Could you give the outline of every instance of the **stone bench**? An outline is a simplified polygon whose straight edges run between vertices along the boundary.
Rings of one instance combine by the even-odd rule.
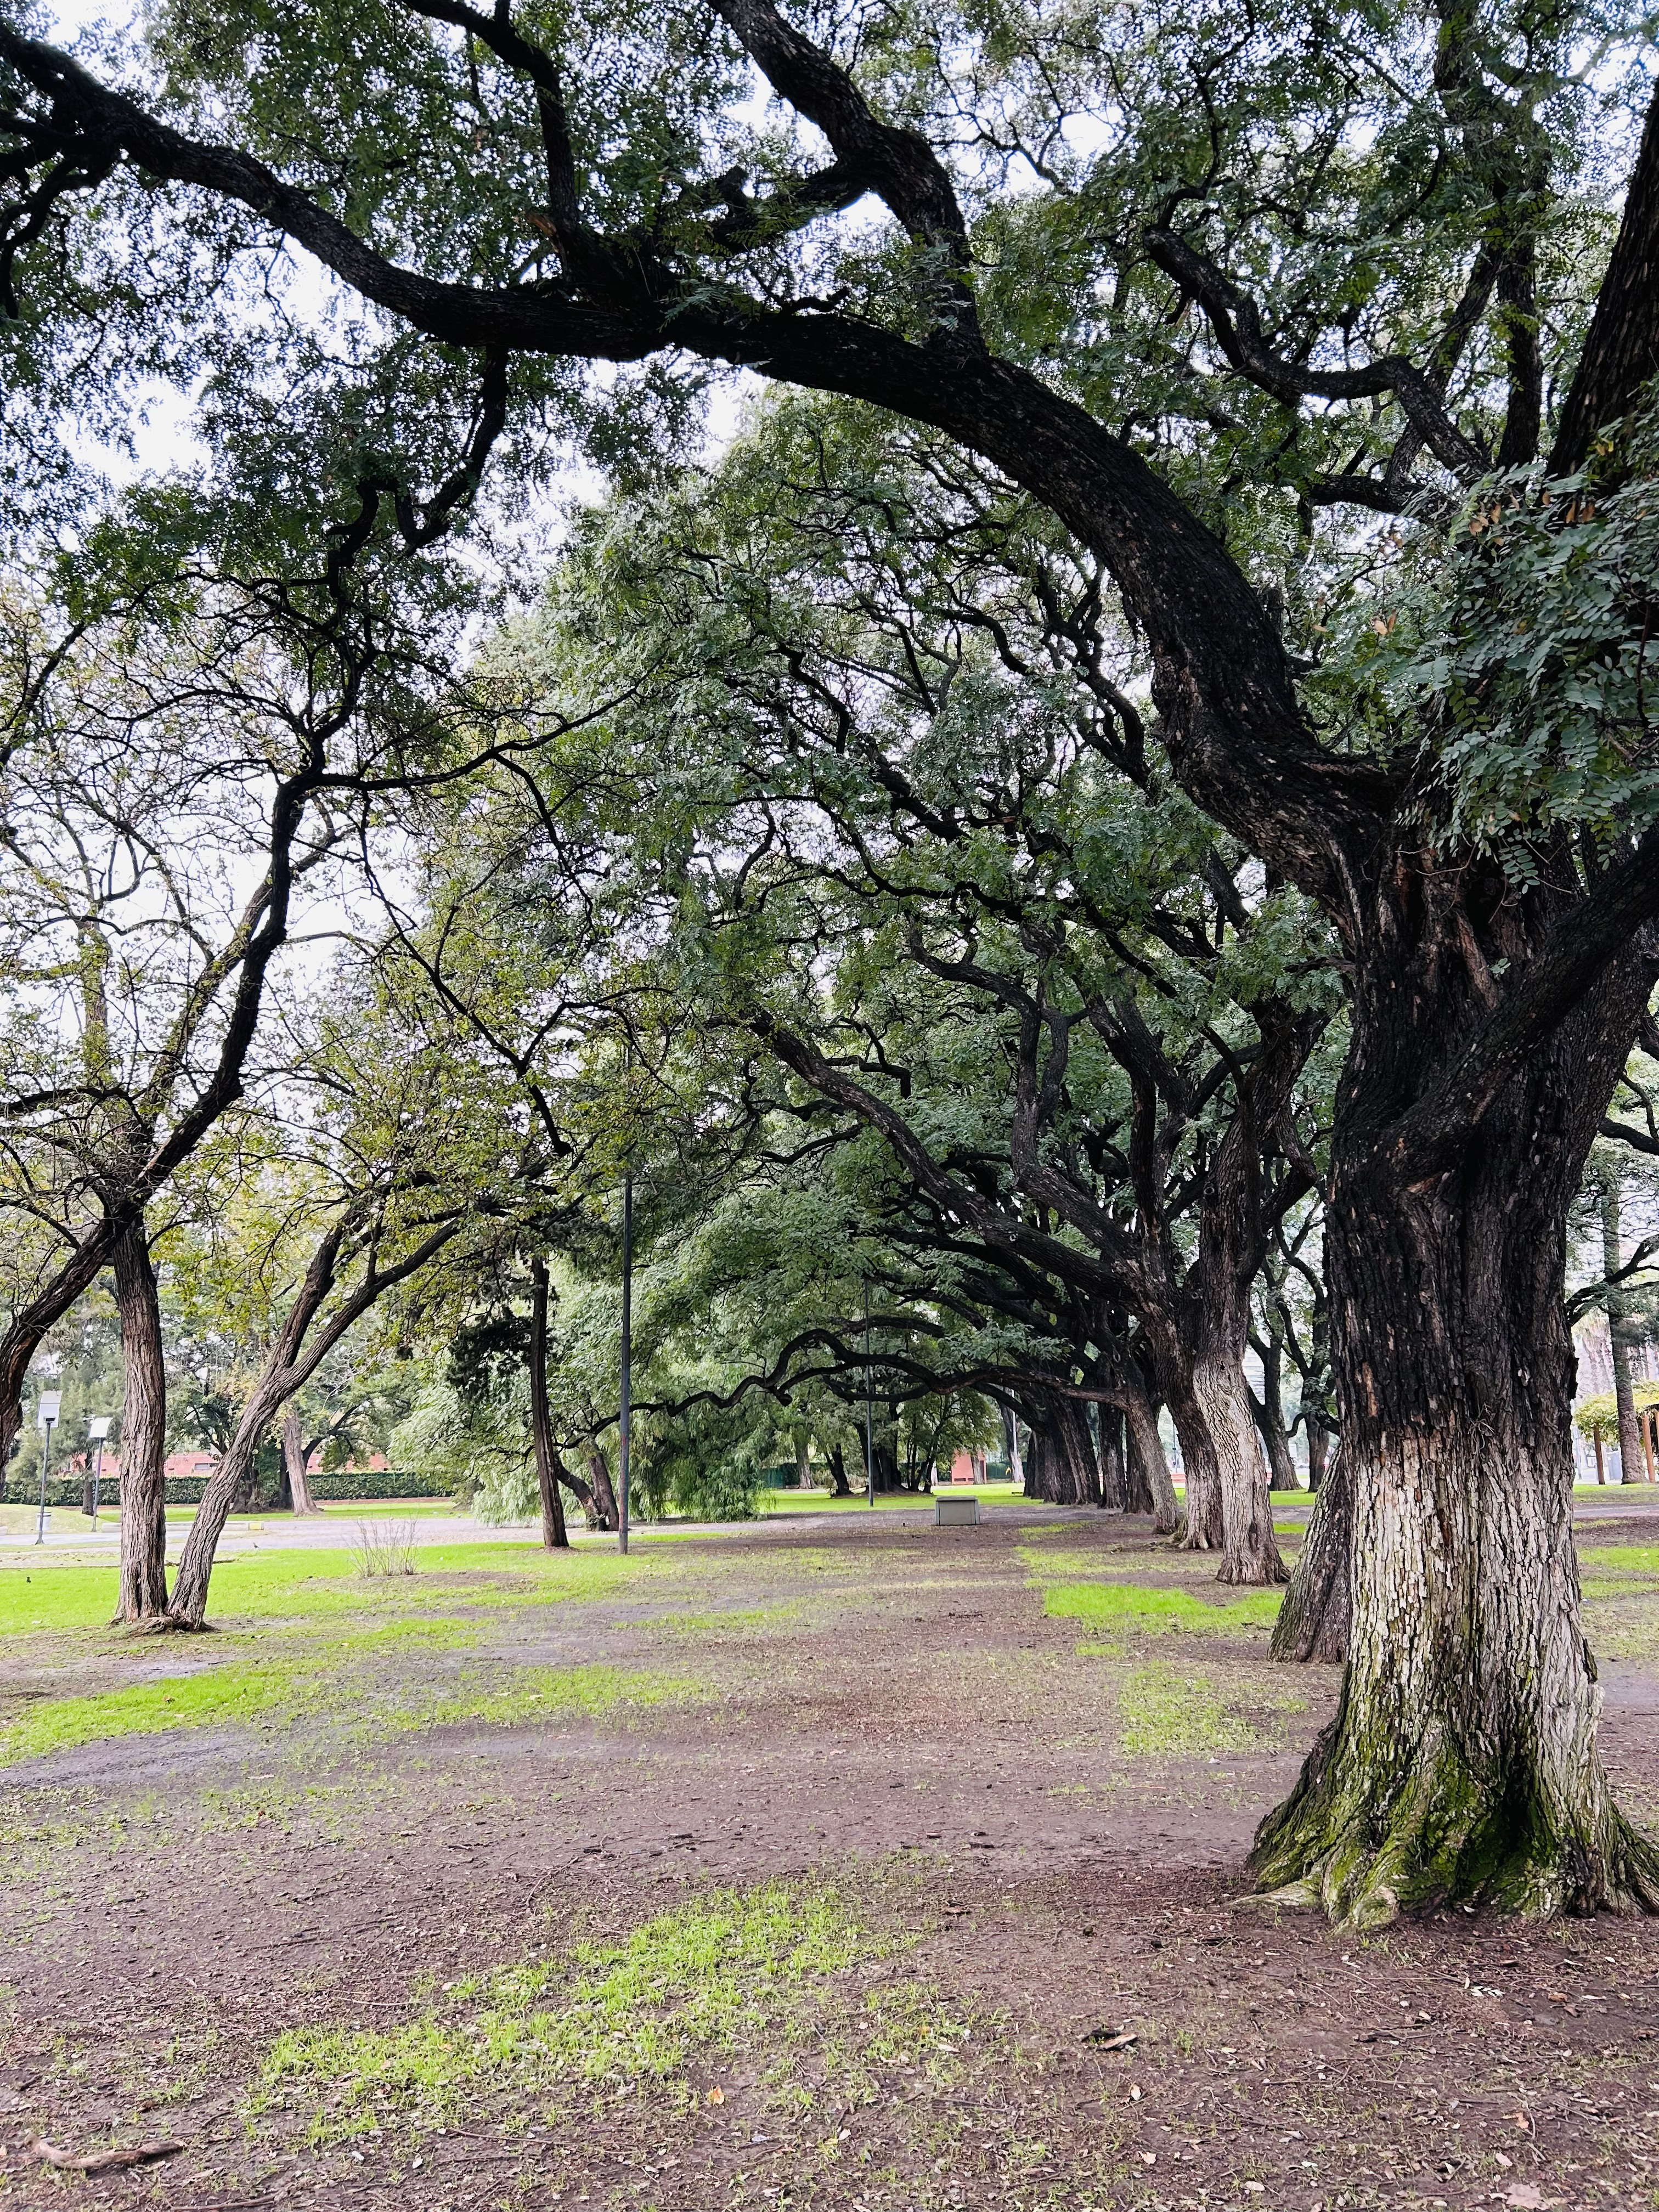
[[[936,1494],[937,1525],[976,1525],[980,1518],[979,1508],[980,1501],[976,1497],[952,1495],[942,1492]]]

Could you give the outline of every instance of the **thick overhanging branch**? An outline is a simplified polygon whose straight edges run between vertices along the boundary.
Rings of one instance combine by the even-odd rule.
[[[1158,266],[1205,308],[1224,356],[1234,368],[1287,404],[1311,396],[1338,400],[1393,396],[1418,437],[1448,469],[1464,481],[1478,477],[1490,470],[1491,459],[1451,422],[1429,376],[1402,356],[1389,356],[1354,370],[1320,370],[1303,368],[1273,352],[1263,337],[1256,305],[1210,261],[1168,229],[1153,226],[1142,235],[1148,252]]]
[[[1406,1183],[1424,1180],[1454,1166],[1494,1100],[1529,1056],[1572,1012],[1614,957],[1632,947],[1644,929],[1653,939],[1649,964],[1659,975],[1659,933],[1653,926],[1659,911],[1659,827],[1655,827],[1606,870],[1590,892],[1567,908],[1545,948],[1499,999],[1464,1052],[1442,1080],[1391,1127],[1383,1147],[1391,1173]]]

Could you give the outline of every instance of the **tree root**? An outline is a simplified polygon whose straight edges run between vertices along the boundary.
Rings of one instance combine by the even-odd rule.
[[[1536,1918],[1566,1914],[1659,1912],[1659,1850],[1609,1805],[1587,1834],[1549,1820],[1537,1791],[1483,1790],[1445,1740],[1425,1740],[1389,1798],[1336,1786],[1333,1757],[1346,1710],[1345,1706],[1316,1743],[1294,1791],[1259,1827],[1248,1864],[1259,1893],[1285,1904],[1316,1904],[1337,1923],[1367,1929],[1385,1925],[1401,1914],[1462,1902],[1483,1903]]]

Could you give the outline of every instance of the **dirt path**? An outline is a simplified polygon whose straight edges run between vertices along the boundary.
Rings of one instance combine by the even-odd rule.
[[[325,1553],[252,1554],[225,1574],[219,1636],[136,1643],[100,1631],[90,1575],[82,1621],[48,1621],[51,1568],[0,1592],[4,1862],[0,2203],[246,2206],[848,2207],[848,2212],[948,2212],[948,2207],[1652,2205],[1659,2153],[1658,1934],[1644,1923],[1601,1921],[1541,1930],[1459,1912],[1363,1940],[1248,1901],[1238,1871],[1255,1821],[1284,1790],[1334,1695],[1332,1673],[1271,1667],[1261,1595],[1231,1605],[1204,1566],[1101,1517],[1001,1508],[979,1529],[936,1529],[920,1516],[817,1519],[644,1546],[629,1563],[434,1543],[400,1585],[362,1585]],[[1659,1807],[1659,1519],[1626,1509],[1583,1532],[1611,1760],[1638,1816]],[[27,2153],[34,2136],[73,2151],[167,2137],[185,2149],[136,2172],[78,2179]]]

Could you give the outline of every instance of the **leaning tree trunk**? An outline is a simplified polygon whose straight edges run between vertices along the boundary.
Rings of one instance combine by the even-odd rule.
[[[297,1407],[291,1407],[284,1419],[282,1433],[282,1449],[290,1490],[292,1510],[299,1516],[319,1516],[321,1510],[311,1494],[301,1416]]]
[[[1340,1446],[1319,1489],[1303,1548],[1274,1627],[1270,1649],[1275,1660],[1338,1663],[1347,1657],[1351,1607],[1352,1494]]]
[[[1129,1510],[1152,1512],[1156,1534],[1174,1534],[1181,1516],[1173,1482],[1159,1431],[1156,1409],[1149,1393],[1136,1386],[1131,1375],[1124,1395],[1124,1416],[1130,1466]]]
[[[1659,1859],[1615,1809],[1596,1741],[1601,1694],[1583,1631],[1572,1535],[1571,1349],[1563,1300],[1567,1213],[1599,1116],[1651,983],[1651,969],[1626,961],[1509,1080],[1437,1173],[1396,1168],[1390,1109],[1415,1095],[1423,1067],[1446,1065],[1467,1027],[1445,1013],[1445,998],[1468,964],[1442,956],[1359,998],[1334,1121],[1327,1253],[1343,1467],[1352,1490],[1353,1572],[1349,1662],[1338,1715],[1314,1748],[1292,1796],[1259,1829],[1252,1868],[1261,1887],[1316,1893],[1334,1916],[1372,1925],[1405,1907],[1470,1897],[1538,1912],[1659,1905]]]
[[[597,1528],[614,1531],[619,1528],[619,1513],[608,1461],[603,1449],[595,1442],[588,1447],[587,1458],[592,1492],[588,1510]]]
[[[1251,1407],[1259,1432],[1268,1455],[1272,1488],[1280,1492],[1294,1491],[1298,1487],[1284,1413],[1282,1389],[1282,1346],[1276,1336],[1268,1339],[1267,1352],[1262,1354],[1263,1390],[1261,1401]]]
[[[1217,1578],[1227,1584],[1267,1585],[1289,1580],[1274,1535],[1271,1498],[1242,1361],[1231,1347],[1212,1346],[1194,1363],[1193,1388],[1215,1450],[1222,1510],[1224,1559]]]
[[[1610,1169],[1603,1183],[1601,1211],[1605,1274],[1608,1282],[1607,1308],[1621,1462],[1621,1481],[1627,1485],[1644,1479],[1643,1454],[1633,1391],[1631,1330],[1623,1285],[1613,1280],[1622,1266],[1621,1195],[1615,1170]]]
[[[838,1498],[853,1495],[846,1471],[844,1446],[837,1440],[828,1448],[827,1460],[830,1479],[831,1495]]]
[[[118,1618],[125,1621],[155,1620],[167,1613],[165,1475],[166,1378],[156,1279],[149,1249],[145,1224],[140,1214],[119,1233],[112,1255],[125,1378],[120,1479],[120,1559]]]

